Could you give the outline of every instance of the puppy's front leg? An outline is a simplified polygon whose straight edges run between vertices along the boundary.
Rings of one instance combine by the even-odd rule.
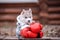
[[[16,34],[16,36],[19,40],[20,38],[20,29],[21,27],[19,23],[17,22]]]

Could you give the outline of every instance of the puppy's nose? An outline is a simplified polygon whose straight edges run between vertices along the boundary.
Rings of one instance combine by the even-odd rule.
[[[30,22],[30,20],[27,21]]]

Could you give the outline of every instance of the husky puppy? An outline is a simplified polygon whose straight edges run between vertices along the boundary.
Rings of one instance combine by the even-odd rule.
[[[26,27],[28,27],[31,22],[32,24],[32,11],[29,7],[29,10],[25,10],[24,8],[19,16],[17,16],[17,23],[16,34],[17,37],[20,38],[20,30],[21,30]]]

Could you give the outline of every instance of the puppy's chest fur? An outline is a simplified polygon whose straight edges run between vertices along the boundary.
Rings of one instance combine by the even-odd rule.
[[[16,30],[20,29],[21,30],[27,27],[28,27],[30,26],[24,23],[21,23],[21,22],[17,24],[18,29]]]

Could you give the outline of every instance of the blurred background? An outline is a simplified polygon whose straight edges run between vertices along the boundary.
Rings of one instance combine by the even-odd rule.
[[[60,29],[60,0],[0,0],[0,38],[5,38],[5,37],[11,36],[11,37],[16,35],[15,30],[16,30],[16,23],[17,21],[16,21],[16,17],[21,13],[22,9],[29,9],[30,8],[32,9],[32,14],[33,14],[33,20],[35,20],[36,22],[40,22],[41,24],[43,24],[43,32],[44,32],[44,37],[60,37],[60,30],[59,29]],[[10,38],[10,37],[9,37]]]

